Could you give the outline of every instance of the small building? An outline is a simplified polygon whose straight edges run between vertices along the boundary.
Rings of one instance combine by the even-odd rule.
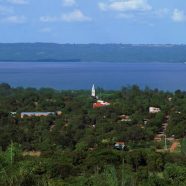
[[[15,118],[17,114],[17,112],[10,112],[9,114],[10,116]]]
[[[27,156],[36,157],[40,157],[41,155],[41,151],[24,151],[23,154],[23,156]]]
[[[149,121],[149,119],[144,119],[143,122],[144,120],[144,125],[147,125]]]
[[[61,116],[62,115],[62,111],[58,111],[57,110],[56,115]]]
[[[128,115],[122,115],[118,117],[122,120],[119,120],[123,122],[128,122],[132,121]]]
[[[9,114],[13,116],[14,116],[18,113],[16,112],[10,112]]]
[[[40,117],[45,116],[46,117],[50,115],[54,115],[57,113],[53,112],[22,112],[21,114],[21,118],[28,117],[34,117],[32,116],[36,117]]]
[[[102,101],[103,100],[97,100],[97,102],[95,103],[93,103],[93,107],[94,109],[97,108],[108,106],[110,105],[110,103]]]
[[[149,107],[149,113],[157,113],[161,111],[160,108],[153,107]]]
[[[124,150],[125,148],[126,147],[124,142],[116,142],[114,145],[114,149],[120,150]]]

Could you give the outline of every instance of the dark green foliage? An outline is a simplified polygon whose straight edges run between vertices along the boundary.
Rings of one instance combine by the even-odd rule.
[[[90,92],[86,91],[57,91],[52,89],[12,88],[7,84],[0,84],[0,185],[7,186],[25,186],[29,185],[54,186],[62,185],[67,186],[109,186],[125,185],[144,186],[183,185],[186,183],[185,176],[186,157],[185,156],[185,138],[182,141],[181,147],[182,153],[175,153],[173,154],[156,152],[156,146],[153,140],[155,135],[161,130],[162,124],[168,120],[167,138],[173,135],[178,138],[185,137],[186,131],[186,92],[177,91],[173,94],[150,89],[140,90],[138,86],[126,87],[119,91],[108,91],[102,90],[102,99],[110,102],[112,106],[96,109],[92,109],[92,105],[93,101],[90,97]],[[62,111],[62,115],[58,115],[43,117],[29,117],[21,118],[20,113],[26,111]],[[126,148],[122,151],[113,149],[114,142],[125,142]],[[150,114],[148,109],[151,106],[159,107],[162,111],[156,114]],[[121,115],[128,115],[131,120],[125,121],[121,121]],[[10,114],[13,111],[18,113],[15,115]],[[170,96],[173,101],[168,101]]]
[[[186,157],[186,138],[183,138],[182,142],[181,143],[181,151]]]

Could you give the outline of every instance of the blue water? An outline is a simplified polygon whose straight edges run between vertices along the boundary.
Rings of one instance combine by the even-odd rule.
[[[186,64],[182,63],[172,64],[174,63],[104,63],[98,62],[94,63],[78,62],[70,62],[66,63],[56,62],[42,62],[38,63],[34,62],[0,62],[0,83],[3,82],[9,83],[11,86],[18,87],[18,86],[39,88],[44,87],[49,87],[59,89],[90,89],[93,83],[100,87],[107,89],[120,89],[121,87],[136,84],[143,88],[147,86],[151,88],[157,88],[162,90],[166,90],[173,91],[179,89],[186,90]]]

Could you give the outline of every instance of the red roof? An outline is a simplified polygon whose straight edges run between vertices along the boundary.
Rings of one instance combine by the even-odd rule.
[[[104,104],[98,102],[93,104],[93,108],[98,108],[107,106],[108,105]]]

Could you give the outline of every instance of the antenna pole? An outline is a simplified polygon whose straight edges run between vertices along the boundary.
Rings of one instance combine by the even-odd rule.
[[[13,142],[11,140],[11,147],[10,152],[10,156],[11,166],[13,163]]]
[[[164,149],[167,150],[167,141],[166,134],[164,135],[165,139],[164,144]]]
[[[122,157],[123,155],[122,160],[122,181],[121,186],[124,186],[124,146],[122,149]]]

